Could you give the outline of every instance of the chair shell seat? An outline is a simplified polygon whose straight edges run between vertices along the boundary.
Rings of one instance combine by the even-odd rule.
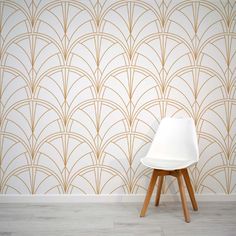
[[[141,163],[147,167],[155,169],[166,170],[171,170],[182,169],[190,166],[196,163],[196,161],[192,160],[177,160],[168,158],[168,159],[163,157],[163,160],[160,156],[158,159],[154,158],[144,157],[146,158],[141,159]]]

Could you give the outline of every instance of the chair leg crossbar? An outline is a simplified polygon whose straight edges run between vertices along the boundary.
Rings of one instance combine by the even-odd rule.
[[[184,169],[171,171],[161,170],[154,169],[151,178],[147,192],[141,212],[140,217],[144,217],[151,198],[158,177],[159,177],[158,184],[157,192],[155,202],[155,206],[158,206],[159,204],[163,182],[164,176],[169,175],[171,175],[177,178],[180,193],[182,205],[185,220],[188,224],[190,221],[190,217],[189,212],[187,206],[185,192],[184,193],[183,176],[185,181],[190,198],[194,212],[198,210],[198,206],[195,198],[193,189],[191,184],[189,175],[187,169],[187,168]]]

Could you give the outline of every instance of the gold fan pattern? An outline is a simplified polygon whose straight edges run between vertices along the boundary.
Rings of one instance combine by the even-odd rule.
[[[0,160],[0,194],[141,194],[146,191],[150,170],[143,167],[140,163],[140,158],[145,155],[161,118],[168,116],[190,116],[194,118],[197,129],[200,151],[200,162],[189,170],[196,193],[221,193],[230,194],[236,191],[236,0],[183,1],[179,0],[140,0],[134,1],[116,0],[30,0],[6,0],[0,2]],[[176,181],[166,179],[163,193],[172,192]]]

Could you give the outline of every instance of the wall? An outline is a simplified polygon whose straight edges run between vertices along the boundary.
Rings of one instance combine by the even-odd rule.
[[[0,122],[1,129],[0,144],[0,193],[5,194],[139,194],[145,193],[151,171],[140,164],[140,158],[146,153],[161,118],[167,116],[190,116],[194,118],[199,138],[200,160],[197,165],[189,170],[195,190],[200,194],[215,193],[236,193],[236,59],[236,2],[223,0],[212,1],[156,1],[152,0],[132,1],[115,0],[95,1],[22,1],[11,1],[0,1],[0,63],[0,95],[1,99]],[[168,194],[177,192],[175,179],[170,179],[165,182],[163,191]]]

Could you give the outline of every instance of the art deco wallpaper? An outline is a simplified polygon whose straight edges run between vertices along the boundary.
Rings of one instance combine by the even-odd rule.
[[[140,164],[140,159],[146,153],[161,119],[166,116],[190,116],[194,118],[197,130],[200,150],[200,162],[189,170],[196,193],[221,193],[230,194],[236,191],[236,0],[185,1],[181,0],[139,0],[135,1],[115,0],[55,0],[0,0],[0,151],[0,194],[142,194],[146,192],[151,171]],[[178,190],[175,180],[171,178],[165,181],[163,192],[174,193]]]

